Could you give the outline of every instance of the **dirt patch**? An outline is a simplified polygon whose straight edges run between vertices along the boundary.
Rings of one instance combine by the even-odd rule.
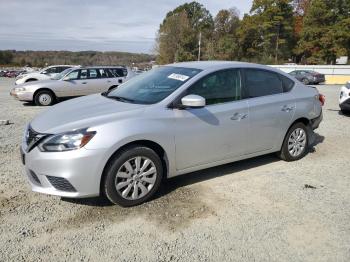
[[[121,223],[136,218],[143,217],[147,222],[153,223],[166,229],[172,231],[188,226],[194,220],[207,217],[216,214],[212,207],[203,201],[204,194],[197,189],[183,188],[179,188],[171,192],[156,199],[139,206],[128,208],[123,208],[119,206],[92,206],[85,207],[81,210],[77,211],[74,215],[64,219],[59,219],[54,224],[50,224],[47,228],[47,232],[52,232],[62,228],[69,229],[75,229],[93,225],[97,223],[104,223],[108,224],[115,223]],[[86,202],[82,199],[78,203],[92,205],[105,205],[104,200],[100,199],[90,200]],[[74,205],[78,202],[69,200]],[[198,185],[196,188],[200,188]]]

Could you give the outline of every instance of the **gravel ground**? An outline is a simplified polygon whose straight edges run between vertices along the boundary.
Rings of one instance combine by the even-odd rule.
[[[350,118],[339,113],[337,101],[339,90],[337,86],[318,86],[322,93],[326,95],[327,102],[324,108],[324,120],[317,132],[317,143],[308,155],[298,162],[286,163],[271,155],[238,162],[182,176],[168,181],[156,199],[140,206],[127,209],[112,205],[100,198],[77,200],[63,199],[31,192],[23,173],[18,151],[24,125],[43,109],[13,100],[8,94],[14,80],[0,79],[0,119],[9,119],[12,124],[0,127],[0,261],[95,261],[99,260],[118,261],[350,261],[350,161]]]

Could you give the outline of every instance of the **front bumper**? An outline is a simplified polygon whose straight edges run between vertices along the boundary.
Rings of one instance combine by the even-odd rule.
[[[30,152],[26,152],[26,145],[24,142],[21,147],[21,155],[25,168],[25,174],[33,191],[58,196],[76,198],[98,196],[100,192],[100,182],[104,166],[104,150],[88,150],[84,148],[76,150],[64,152],[41,152],[37,147],[33,148]]]
[[[18,92],[14,90],[11,90],[10,93],[11,96],[18,100],[23,101],[33,101],[33,93],[31,92],[24,91]]]

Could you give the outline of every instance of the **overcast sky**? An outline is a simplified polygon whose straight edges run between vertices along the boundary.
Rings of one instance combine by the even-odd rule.
[[[181,4],[190,1],[178,0],[89,0],[0,0],[0,49],[33,50],[69,50],[73,51],[88,50],[140,52],[151,53],[153,49],[156,33],[166,13]],[[252,0],[198,0],[215,16],[219,10],[234,7],[238,8],[242,16],[250,10]]]

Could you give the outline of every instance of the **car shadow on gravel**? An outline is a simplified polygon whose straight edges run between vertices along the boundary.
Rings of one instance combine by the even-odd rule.
[[[79,199],[73,199],[61,198],[63,205],[70,210],[71,215],[54,222],[47,227],[47,232],[53,232],[62,227],[69,228],[78,228],[100,224],[106,225],[122,223],[131,219],[137,218],[141,218],[148,223],[153,223],[166,229],[171,231],[175,231],[188,226],[195,220],[202,219],[217,215],[215,205],[223,200],[221,195],[214,194],[211,189],[200,184],[200,182],[209,180],[228,175],[237,175],[242,171],[280,161],[275,155],[271,154],[251,159],[240,161],[195,172],[165,180],[160,190],[153,199],[141,205],[129,208],[125,208],[113,205],[106,199],[102,197]],[[208,201],[207,195],[210,195],[210,200]]]
[[[325,137],[314,132],[314,140],[312,144],[310,145],[309,149],[309,153],[315,153],[316,151],[316,146],[319,144],[323,143],[325,139]]]
[[[274,154],[266,155],[244,160],[239,161],[198,171],[178,176],[173,178],[165,179],[164,180],[160,189],[151,201],[161,198],[168,195],[173,192],[180,188],[199,183],[205,181],[228,175],[233,175],[234,173],[238,173],[242,171],[247,170],[275,162],[280,161]],[[107,206],[113,206],[106,198],[101,196],[102,197],[85,198],[79,199],[61,198],[62,201],[83,205],[92,206],[98,206],[102,207]]]

